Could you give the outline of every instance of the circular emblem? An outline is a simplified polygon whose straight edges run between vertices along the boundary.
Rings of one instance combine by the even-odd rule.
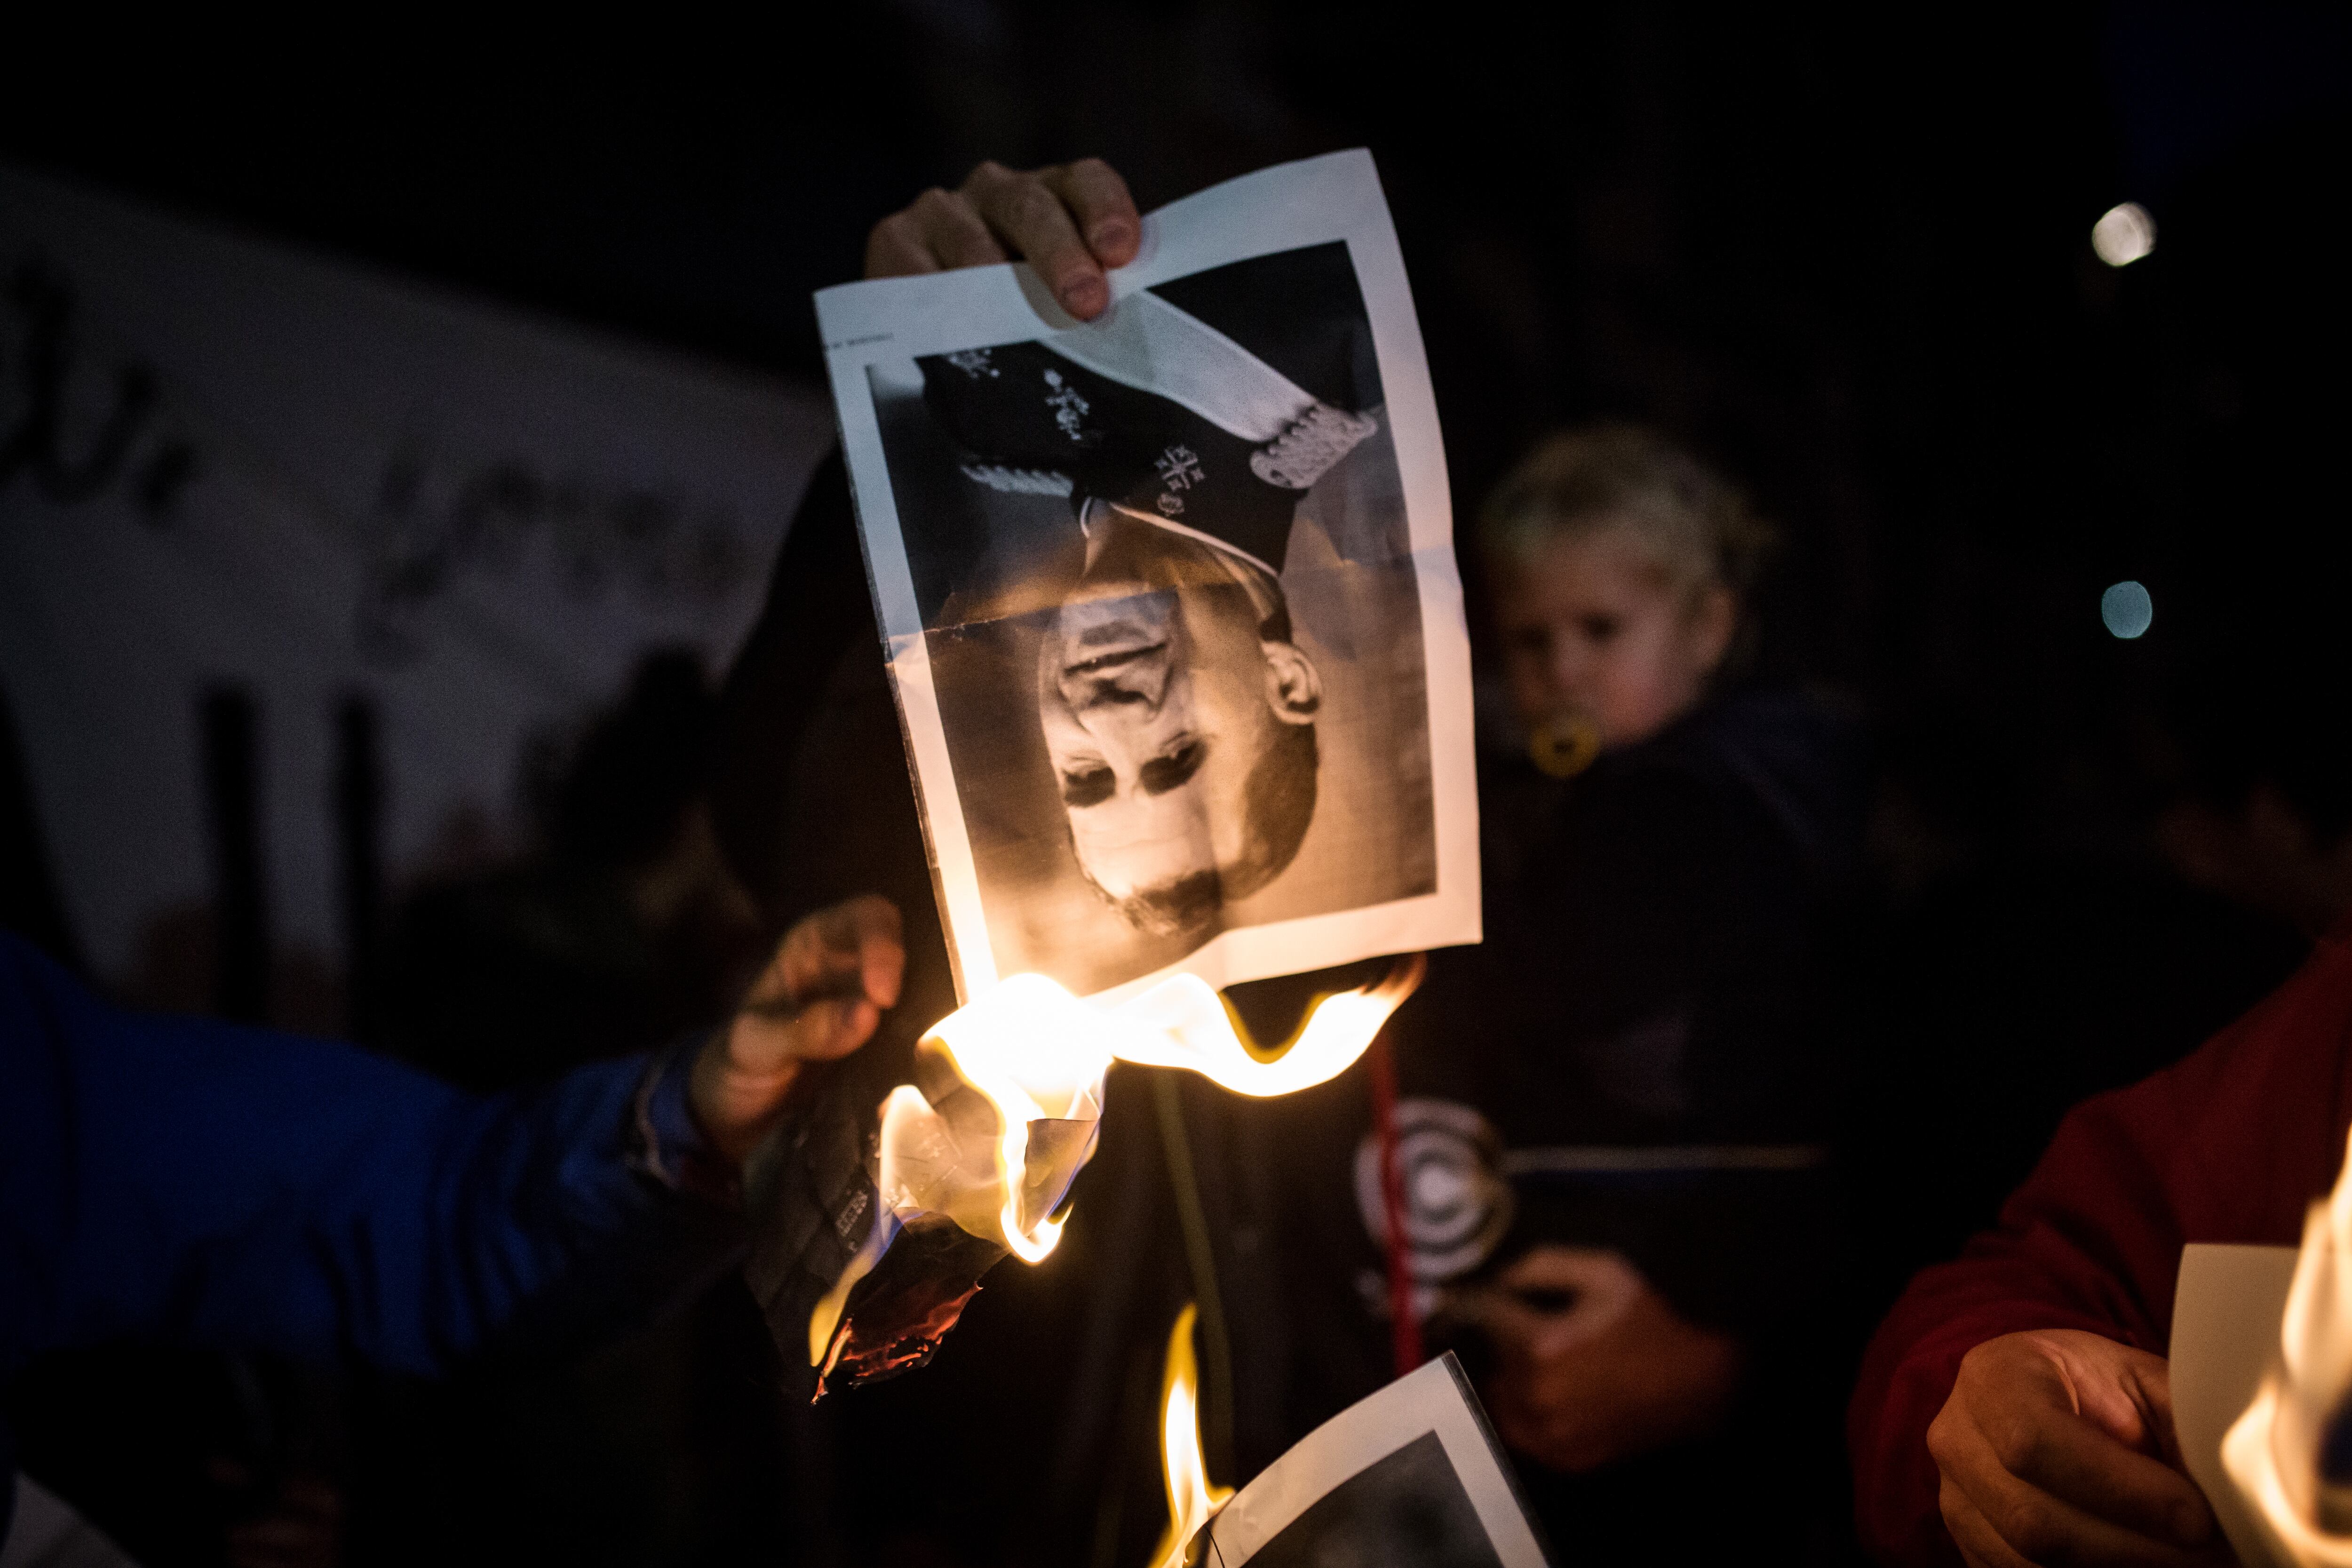
[[[1440,1283],[1469,1272],[1487,1259],[1508,1229],[1514,1214],[1513,1192],[1500,1170],[1501,1141],[1475,1109],[1452,1101],[1407,1098],[1396,1105],[1399,1163],[1402,1178],[1405,1241],[1411,1272],[1417,1280]],[[1388,1243],[1378,1133],[1365,1136],[1356,1156],[1355,1183],[1360,1212],[1371,1238],[1384,1248]]]

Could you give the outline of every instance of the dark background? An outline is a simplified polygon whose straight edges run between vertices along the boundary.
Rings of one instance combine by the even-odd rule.
[[[856,276],[870,223],[986,154],[1020,165],[1095,152],[1123,170],[1146,207],[1267,162],[1360,143],[1372,148],[1391,196],[1427,336],[1459,509],[1465,512],[1531,436],[1566,418],[1631,415],[1693,441],[1744,479],[1790,536],[1771,605],[1771,668],[1840,684],[1952,754],[1921,774],[1969,780],[1958,830],[2113,837],[2137,700],[2185,641],[2184,600],[2213,560],[2263,527],[2222,489],[2189,500],[2200,441],[2268,412],[2241,340],[2268,325],[2308,333],[2294,288],[2338,266],[2344,228],[2337,183],[2351,24],[2333,6],[2149,4],[1906,14],[1656,5],[1420,8],[928,1],[802,12],[772,37],[659,29],[625,49],[539,51],[460,36],[265,58],[193,37],[184,58],[147,39],[57,48],[0,96],[0,153],[186,210],[767,370],[818,374],[809,291]],[[2148,261],[2111,272],[2087,248],[2091,221],[2125,197],[2154,210],[2163,238]],[[2097,592],[2123,576],[2149,584],[2158,630],[2133,645],[2101,631]]]
[[[1875,962],[1855,971],[1856,1137],[1870,1245],[1856,1316],[1989,1214],[2073,1098],[2156,1067],[2244,1007],[2292,964],[2301,939],[2275,916],[2193,887],[2159,849],[2164,814],[2189,795],[2229,805],[2254,781],[2280,782],[2324,837],[2352,823],[2346,713],[2345,265],[2352,24],[2339,6],[2156,3],[2021,7],[1717,7],[1632,0],[1549,7],[909,1],[793,12],[752,34],[638,17],[614,44],[509,45],[454,27],[323,41],[134,32],[67,40],[23,24],[0,95],[0,157],[429,280],[789,376],[820,373],[808,292],[856,275],[868,226],[985,155],[1023,165],[1096,153],[1123,170],[1145,207],[1272,161],[1369,144],[1389,190],[1425,332],[1460,517],[1534,436],[1565,420],[1633,416],[1688,441],[1748,485],[1788,543],[1764,599],[1763,676],[1838,692],[1870,722],[1881,762]],[[750,1432],[670,1488],[654,1521],[562,1542],[584,1559],[730,1560],[739,1553],[945,1563],[944,1541],[999,1541],[919,1487],[827,1486],[743,1369],[741,1304],[718,1303],[709,1332],[625,1354],[719,1357],[678,1432]],[[2126,198],[2155,214],[2156,253],[2119,271],[2092,257],[2091,223]],[[2127,577],[2151,589],[2154,628],[2134,642],[2102,629],[2100,590]],[[10,863],[12,923],[40,924],[15,891],[37,879]],[[839,1535],[801,1525],[831,1495]]]

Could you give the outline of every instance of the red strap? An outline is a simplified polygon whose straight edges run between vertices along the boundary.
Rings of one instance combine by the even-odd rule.
[[[1397,1120],[1397,1089],[1394,1064],[1384,1033],[1374,1039],[1367,1053],[1380,1158],[1384,1224],[1386,1273],[1391,1321],[1391,1344],[1396,1374],[1401,1377],[1420,1366],[1425,1359],[1420,1322],[1413,1310],[1413,1289]]]

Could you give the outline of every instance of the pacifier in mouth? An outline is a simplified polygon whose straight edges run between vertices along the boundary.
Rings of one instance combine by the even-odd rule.
[[[1581,712],[1567,711],[1536,724],[1529,739],[1528,754],[1535,766],[1547,776],[1562,780],[1573,778],[1590,767],[1601,750],[1601,736],[1597,723]]]

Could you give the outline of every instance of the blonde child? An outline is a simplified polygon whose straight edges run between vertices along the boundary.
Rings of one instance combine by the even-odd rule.
[[[1488,915],[1485,947],[1436,956],[1452,971],[1401,1057],[1408,1090],[1421,1089],[1423,1119],[1484,1121],[1509,1215],[1484,1260],[1446,1259],[1441,1314],[1475,1326],[1489,1407],[1558,1537],[1671,1560],[1686,1554],[1648,1534],[1697,1467],[1718,1479],[1731,1467],[1768,1515],[1832,1493],[1835,1464],[1833,1399],[1806,1426],[1786,1420],[1761,1457],[1739,1436],[1767,1386],[1808,1372],[1823,1314],[1832,1258],[1821,973],[1829,921],[1859,855],[1864,786],[1852,728],[1817,701],[1737,680],[1753,640],[1752,593],[1772,535],[1733,487],[1662,436],[1627,425],[1564,431],[1539,444],[1499,486],[1479,521],[1508,718],[1482,763]],[[1742,1506],[1711,1514],[1760,1522]]]

